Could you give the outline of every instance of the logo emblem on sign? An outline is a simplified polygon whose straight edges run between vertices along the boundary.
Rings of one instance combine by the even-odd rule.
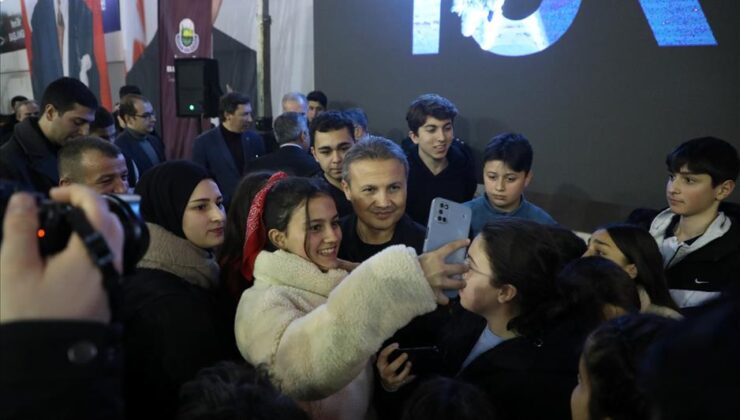
[[[191,19],[185,18],[179,22],[179,31],[176,35],[175,40],[178,50],[185,54],[190,54],[196,51],[199,46],[199,35],[195,32],[194,23]]]

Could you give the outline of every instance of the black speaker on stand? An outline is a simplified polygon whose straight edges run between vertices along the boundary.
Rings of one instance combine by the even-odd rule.
[[[219,81],[218,61],[214,59],[200,58],[184,58],[175,60],[175,75],[177,116],[188,118],[212,118],[218,116],[219,102],[222,92]],[[201,126],[199,123],[199,132]]]

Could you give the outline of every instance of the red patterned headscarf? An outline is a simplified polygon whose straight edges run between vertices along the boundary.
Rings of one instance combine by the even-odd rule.
[[[267,240],[264,224],[262,219],[267,194],[278,181],[289,177],[285,172],[277,172],[270,177],[263,188],[257,193],[253,200],[247,219],[245,241],[243,251],[241,273],[248,283],[252,284],[254,280],[253,275],[255,261],[257,256],[263,249]]]

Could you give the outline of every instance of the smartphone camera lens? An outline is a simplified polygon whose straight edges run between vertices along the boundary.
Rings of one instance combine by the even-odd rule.
[[[439,212],[440,215],[443,214],[443,210],[440,209]]]
[[[442,217],[442,222],[446,222],[446,217]]]

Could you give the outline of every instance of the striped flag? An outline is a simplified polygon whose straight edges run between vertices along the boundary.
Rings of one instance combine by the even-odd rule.
[[[145,17],[143,0],[120,0],[119,7],[120,7],[121,25],[125,66],[126,73],[130,70],[143,52],[146,45]]]

